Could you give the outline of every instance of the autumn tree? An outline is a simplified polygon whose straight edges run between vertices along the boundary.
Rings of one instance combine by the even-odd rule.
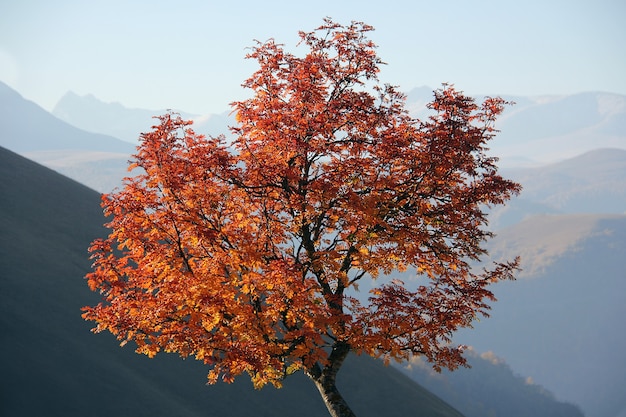
[[[242,85],[252,91],[251,98],[233,103],[235,141],[199,135],[175,113],[164,114],[151,132],[143,134],[132,167],[140,168],[119,191],[103,196],[104,213],[110,217],[108,238],[92,242],[93,271],[87,275],[90,288],[103,294],[102,304],[84,308],[84,318],[97,322],[96,332],[110,330],[122,343],[135,342],[137,352],[151,357],[161,351],[194,357],[210,366],[209,382],[231,381],[239,374],[248,372],[256,388],[268,383],[279,387],[288,375],[301,370],[316,384],[332,416],[354,416],[335,385],[336,375],[349,352],[399,360],[421,354],[434,368],[463,366],[462,349],[449,343],[453,331],[470,325],[478,315],[486,315],[493,297],[488,284],[512,277],[516,260],[477,270],[476,264],[486,256],[487,208],[507,201],[521,187],[497,174],[496,158],[487,155],[487,144],[495,133],[493,123],[507,103],[499,98],[486,98],[482,104],[447,85],[435,91],[428,120],[413,120],[405,107],[405,98],[395,87],[381,84],[376,76],[382,63],[367,35],[373,28],[357,21],[345,27],[328,19],[316,31],[299,33],[308,52],[300,58],[272,40],[256,44],[247,57],[257,61],[260,68]]]

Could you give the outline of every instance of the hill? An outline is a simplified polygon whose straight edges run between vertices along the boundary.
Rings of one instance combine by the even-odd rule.
[[[86,250],[91,240],[104,234],[99,193],[0,147],[0,303],[0,367],[2,374],[0,385],[0,416],[38,416],[42,415],[91,416],[129,415],[136,416],[166,415],[171,416],[326,416],[327,412],[314,386],[301,374],[292,375],[281,391],[270,387],[256,392],[244,377],[229,385],[205,386],[207,368],[195,361],[184,361],[173,355],[159,355],[153,360],[135,354],[130,346],[121,349],[110,334],[90,334],[90,325],[80,318],[80,307],[97,302],[97,295],[90,292],[83,278],[90,264]],[[351,357],[340,374],[338,384],[359,416],[404,416],[461,417],[458,412],[393,368],[383,366],[380,361],[363,357]]]
[[[593,150],[569,159],[538,168],[505,172],[512,178],[524,184],[524,189],[521,198],[546,206],[554,210],[564,213],[623,213],[626,209],[626,149],[602,148]]]
[[[505,169],[502,174],[522,184],[524,188],[521,194],[503,207],[496,208],[491,214],[491,225],[496,228],[511,225],[536,214],[579,213],[624,213],[626,209],[626,149],[603,149],[590,151],[576,157],[539,167],[531,168]]]
[[[455,341],[473,346],[479,352],[492,351],[504,358],[514,371],[531,377],[537,383],[550,389],[559,399],[580,405],[587,417],[614,417],[626,411],[626,358],[623,354],[626,349],[626,334],[623,330],[623,318],[626,314],[626,214],[562,214],[534,216],[501,231],[489,246],[493,259],[509,258],[515,254],[521,254],[523,271],[517,281],[498,284],[493,288],[498,301],[493,306],[492,316],[477,323],[473,330],[460,332]]]

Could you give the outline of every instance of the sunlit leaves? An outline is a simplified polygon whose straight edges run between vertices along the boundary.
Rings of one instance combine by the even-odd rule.
[[[151,132],[145,133],[131,166],[136,176],[127,179],[123,190],[102,197],[111,232],[107,239],[94,241],[90,249],[94,265],[87,278],[91,289],[103,293],[102,304],[85,308],[84,317],[97,323],[96,331],[111,331],[122,343],[135,342],[137,352],[153,357],[159,350],[194,357],[210,365],[209,381],[232,381],[236,375],[247,372],[257,388],[269,382],[279,387],[284,377],[299,370],[329,365],[329,349],[339,344],[354,351],[398,359],[421,353],[436,367],[462,365],[461,351],[447,346],[453,331],[469,325],[478,314],[486,314],[493,296],[486,286],[510,277],[516,262],[501,264],[477,274],[469,265],[486,254],[482,244],[490,237],[484,207],[503,203],[520,190],[518,185],[499,176],[494,158],[487,156],[487,144],[495,132],[493,124],[507,102],[489,97],[482,105],[448,85],[434,92],[433,115],[426,121],[413,120],[404,107],[404,97],[395,87],[379,85],[377,77],[380,61],[367,35],[373,28],[357,22],[344,27],[328,20],[316,32],[301,32],[302,44],[309,51],[300,58],[273,41],[258,44],[249,55],[260,67],[243,85],[253,91],[251,98],[234,103],[236,141],[200,136],[191,129],[191,123],[172,113],[161,116]],[[423,284],[412,290],[402,281],[384,275],[415,270]],[[365,281],[372,290],[361,300],[348,295]]]

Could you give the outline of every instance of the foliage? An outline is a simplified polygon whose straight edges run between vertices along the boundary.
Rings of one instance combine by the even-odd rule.
[[[237,122],[235,143],[196,134],[182,118],[172,113],[158,117],[160,123],[143,136],[132,167],[141,167],[141,173],[126,180],[123,190],[103,197],[104,212],[111,217],[109,238],[92,242],[93,272],[88,275],[90,288],[101,291],[105,301],[96,307],[85,307],[84,318],[98,322],[95,331],[110,330],[123,342],[135,341],[138,352],[153,356],[160,350],[192,356],[212,366],[208,381],[230,380],[246,371],[258,388],[269,382],[279,387],[286,375],[302,369],[317,385],[332,413],[350,415],[346,404],[332,410],[342,400],[334,385],[336,374],[349,351],[402,360],[413,354],[423,355],[437,369],[464,364],[460,349],[448,345],[452,332],[471,323],[478,314],[486,314],[492,295],[487,285],[510,277],[518,261],[498,264],[477,274],[469,265],[486,254],[482,243],[492,235],[486,229],[485,207],[501,204],[519,191],[519,185],[501,177],[485,146],[495,133],[493,123],[506,104],[501,98],[488,98],[480,105],[448,85],[434,92],[433,116],[425,121],[412,120],[404,106],[404,96],[393,86],[379,84],[377,76],[380,61],[367,34],[372,28],[360,22],[345,27],[328,19],[318,30],[300,35],[309,52],[300,59],[272,40],[258,44],[247,57],[257,61],[260,67],[243,85],[253,91],[252,98],[233,103]],[[412,292],[399,280],[379,280],[364,303],[347,294],[362,281],[414,267],[424,282]]]

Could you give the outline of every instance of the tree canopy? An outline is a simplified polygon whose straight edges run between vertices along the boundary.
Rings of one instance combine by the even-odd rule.
[[[437,369],[465,364],[461,348],[450,345],[451,334],[487,312],[493,296],[488,284],[511,277],[518,260],[491,265],[477,272],[475,265],[487,255],[483,244],[489,237],[486,209],[504,203],[521,188],[498,174],[495,158],[487,154],[496,119],[507,103],[499,98],[487,98],[480,104],[448,84],[435,91],[428,120],[414,120],[406,109],[404,95],[394,86],[380,84],[377,74],[382,63],[367,35],[373,28],[357,21],[345,26],[328,19],[313,32],[300,32],[301,42],[309,51],[300,58],[272,40],[257,43],[247,57],[258,62],[258,70],[242,85],[252,91],[251,98],[233,103],[237,124],[232,128],[235,140],[199,135],[176,113],[161,115],[152,131],[143,134],[131,167],[137,169],[120,190],[102,197],[110,235],[91,244],[93,271],[87,276],[90,287],[103,293],[103,303],[84,309],[84,318],[98,323],[95,331],[109,330],[124,343],[134,341],[138,352],[153,357],[159,350],[197,358],[210,366],[210,383],[248,373],[257,388],[269,383],[280,386],[287,375],[302,370],[315,382],[332,415],[352,415],[335,386],[335,375],[349,352],[400,360],[420,354]],[[413,288],[393,274],[413,270]],[[369,292],[361,295],[358,285],[366,281]]]

